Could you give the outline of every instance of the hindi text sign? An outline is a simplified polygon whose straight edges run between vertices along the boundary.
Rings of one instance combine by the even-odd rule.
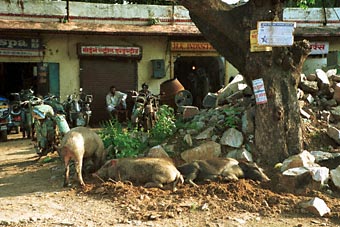
[[[329,43],[327,42],[310,42],[310,45],[311,51],[310,55],[317,55],[328,54],[329,50]]]
[[[270,46],[289,46],[293,45],[294,39],[293,33],[296,26],[296,22],[291,22],[269,21],[262,21],[257,23],[258,31],[258,43],[259,45]]]
[[[256,100],[256,104],[262,104],[267,103],[267,99],[265,91],[263,79],[261,78],[252,81],[253,89],[255,96]]]

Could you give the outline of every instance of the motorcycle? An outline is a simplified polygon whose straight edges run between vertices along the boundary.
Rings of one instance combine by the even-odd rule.
[[[7,98],[3,97],[0,96],[0,141],[7,141],[8,129],[8,124],[10,121],[10,112],[9,101]]]
[[[18,134],[20,130],[19,130],[22,124],[22,112],[21,105],[20,94],[18,93],[11,93],[10,96],[10,116],[8,126],[8,134],[10,134],[14,129],[15,131],[15,133]]]
[[[51,152],[54,152],[60,143],[61,139],[70,129],[66,120],[63,105],[59,102],[58,98],[52,95],[49,95],[44,98],[39,105],[33,106],[32,110],[32,114],[34,121],[33,127],[34,131],[33,136],[33,140],[36,141],[35,147],[39,158],[46,155]]]
[[[92,95],[88,95],[84,93],[83,94],[82,88],[80,88],[79,93],[76,93],[69,95],[63,105],[66,112],[66,118],[71,128],[79,126],[85,126],[85,127],[89,125],[90,119],[92,112],[90,108],[90,104],[92,103],[93,97]]]
[[[18,94],[20,94],[21,106],[21,129],[23,137],[24,138],[32,138],[33,136],[33,124],[34,120],[32,114],[32,110],[33,106],[41,104],[41,100],[38,98],[34,96],[34,93],[32,89],[25,89],[27,90],[23,90]]]
[[[156,96],[151,94],[139,93],[136,97],[136,99],[131,118],[132,123],[139,129],[144,129],[142,130],[147,131],[151,129],[156,124],[157,118],[157,112],[159,108],[159,96]]]

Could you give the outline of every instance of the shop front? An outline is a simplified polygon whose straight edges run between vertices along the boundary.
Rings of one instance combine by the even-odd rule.
[[[80,86],[87,92],[92,94],[94,98],[91,106],[93,113],[92,124],[96,124],[109,118],[109,116],[106,110],[105,97],[109,91],[109,87],[113,85],[119,90],[127,93],[132,90],[137,90],[137,73],[138,62],[142,56],[142,48],[137,46],[123,46],[101,45],[90,45],[78,44],[78,55],[80,59]]]
[[[11,93],[19,92],[23,89],[33,89],[36,94],[43,96],[49,93],[59,95],[59,63],[53,63],[43,62],[44,50],[42,43],[43,43],[41,38],[27,36],[27,37],[4,36],[0,38],[0,95],[8,97]]]
[[[208,92],[216,92],[226,84],[226,63],[223,57],[221,57],[218,53],[208,42],[186,41],[171,41],[171,57],[173,64],[173,78],[177,78],[186,90],[188,90],[192,93],[193,99],[193,105],[198,106],[200,109],[202,106],[202,101]]]

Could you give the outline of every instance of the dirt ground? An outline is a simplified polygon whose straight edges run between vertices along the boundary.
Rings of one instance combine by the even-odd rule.
[[[277,181],[275,181],[275,171],[271,170],[268,174],[272,179],[271,183],[257,183],[250,180],[242,180],[230,183],[211,183],[194,188],[189,185],[180,185],[176,192],[151,189],[120,183],[107,182],[103,183],[96,179],[85,176],[86,188],[82,189],[76,185],[71,188],[63,188],[63,166],[57,154],[53,154],[38,161],[31,141],[27,139],[20,139],[20,135],[11,135],[9,141],[0,143],[0,226],[96,226],[182,226],[204,226],[208,227],[237,226],[252,226],[257,227],[268,226],[289,227],[318,226],[340,226],[340,196],[336,193],[331,195],[317,191],[307,190],[298,195],[277,192]],[[319,197],[325,201],[332,212],[322,217],[316,216],[300,208],[299,203],[315,197]]]

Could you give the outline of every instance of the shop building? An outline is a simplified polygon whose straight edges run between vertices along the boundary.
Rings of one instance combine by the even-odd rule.
[[[338,69],[338,73],[340,73],[340,38],[339,40],[340,32],[340,21],[339,17],[340,13],[340,8],[310,8],[306,9],[296,8],[286,8],[284,10],[283,17],[284,21],[296,22],[296,28],[294,32],[294,36],[295,40],[299,40],[306,39],[310,41],[311,51],[303,66],[302,72],[307,75],[315,72],[316,69],[323,69],[325,70],[334,68]]]
[[[84,92],[93,94],[93,124],[109,118],[105,109],[105,96],[112,84],[122,91],[139,90],[142,83],[148,83],[152,94],[160,94],[160,83],[176,77],[188,90],[192,90],[189,77],[196,69],[203,68],[209,78],[211,91],[215,92],[228,81],[228,73],[237,72],[205,40],[190,19],[188,12],[183,6],[119,5],[70,2],[67,7],[65,1],[32,1],[17,5],[16,1],[0,0],[0,94],[4,95],[32,87],[37,94],[44,95],[50,93],[60,96],[62,101],[70,94],[78,91],[81,86]]]

